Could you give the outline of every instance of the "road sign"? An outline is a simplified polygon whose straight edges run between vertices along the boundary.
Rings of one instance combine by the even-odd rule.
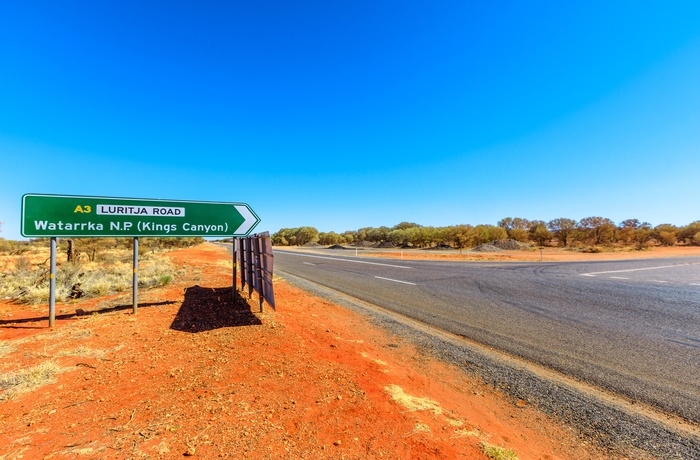
[[[27,194],[22,197],[22,221],[21,234],[26,237],[227,237],[247,236],[261,220],[246,203],[199,202],[166,200]]]

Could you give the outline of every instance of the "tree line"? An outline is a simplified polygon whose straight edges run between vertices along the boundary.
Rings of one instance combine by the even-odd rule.
[[[402,247],[426,248],[444,246],[458,249],[474,247],[501,239],[511,239],[540,246],[566,247],[635,246],[638,250],[657,245],[669,246],[676,245],[700,245],[700,220],[681,227],[670,224],[662,224],[655,226],[637,219],[628,219],[616,224],[608,218],[593,216],[579,220],[560,218],[547,221],[507,217],[498,221],[496,225],[482,224],[474,226],[465,224],[442,227],[423,226],[413,222],[403,222],[391,227],[366,227],[341,233],[331,232],[320,232],[313,227],[282,228],[271,236],[273,244],[279,246],[301,246],[311,243],[323,245],[345,244],[352,245],[378,245],[384,243]]]

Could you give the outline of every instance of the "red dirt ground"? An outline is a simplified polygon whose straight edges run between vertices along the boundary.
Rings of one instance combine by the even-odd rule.
[[[130,295],[118,295],[57,305],[58,319],[54,330],[47,329],[47,306],[34,309],[0,302],[0,375],[52,361],[64,369],[48,384],[0,402],[0,459],[137,458],[289,458],[319,459],[410,458],[487,459],[480,447],[481,442],[512,449],[520,459],[584,459],[605,457],[576,437],[575,433],[523,404],[514,404],[476,380],[470,379],[455,368],[432,359],[408,343],[370,324],[364,317],[292,287],[279,278],[275,281],[277,313],[268,308],[259,314],[256,302],[232,301],[230,257],[225,249],[208,244],[172,252],[168,256],[186,272],[167,287],[140,292],[139,313],[132,315]]]

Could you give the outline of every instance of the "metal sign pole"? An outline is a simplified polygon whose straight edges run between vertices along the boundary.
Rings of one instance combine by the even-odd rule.
[[[245,251],[245,242],[247,238],[239,238],[239,244],[238,248],[239,252],[239,266],[241,282],[241,289],[242,293],[245,289],[246,281],[246,276],[245,257],[244,259]]]
[[[260,251],[261,239],[259,236],[255,235],[252,239],[253,245],[254,243],[253,251],[255,274],[254,276],[256,277],[258,290],[260,312],[263,313],[263,296],[264,292],[262,274],[261,249]]]
[[[133,237],[133,277],[132,281],[133,299],[133,314],[137,314],[138,304],[138,248],[139,244],[138,241],[138,237]]]
[[[49,327],[53,327],[55,323],[55,305],[56,277],[56,238],[52,237],[50,240],[50,285],[49,308]]]
[[[237,290],[237,251],[238,239],[233,237],[232,242],[233,247],[232,256],[233,269],[232,272],[233,281],[232,292],[234,301],[235,301]]]

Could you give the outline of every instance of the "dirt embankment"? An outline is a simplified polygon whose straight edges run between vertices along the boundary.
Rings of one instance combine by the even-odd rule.
[[[432,359],[412,345],[377,328],[361,316],[305,293],[277,278],[275,286],[278,311],[260,313],[243,300],[233,301],[231,293],[231,262],[226,250],[208,244],[169,253],[171,261],[185,272],[168,287],[141,292],[139,314],[131,315],[130,295],[121,295],[59,305],[57,328],[47,330],[46,307],[31,309],[0,302],[0,459],[29,458],[221,458],[412,458],[446,458],[487,459],[490,446],[524,459],[571,459],[602,458],[568,430],[523,404],[514,404],[456,369]]]

